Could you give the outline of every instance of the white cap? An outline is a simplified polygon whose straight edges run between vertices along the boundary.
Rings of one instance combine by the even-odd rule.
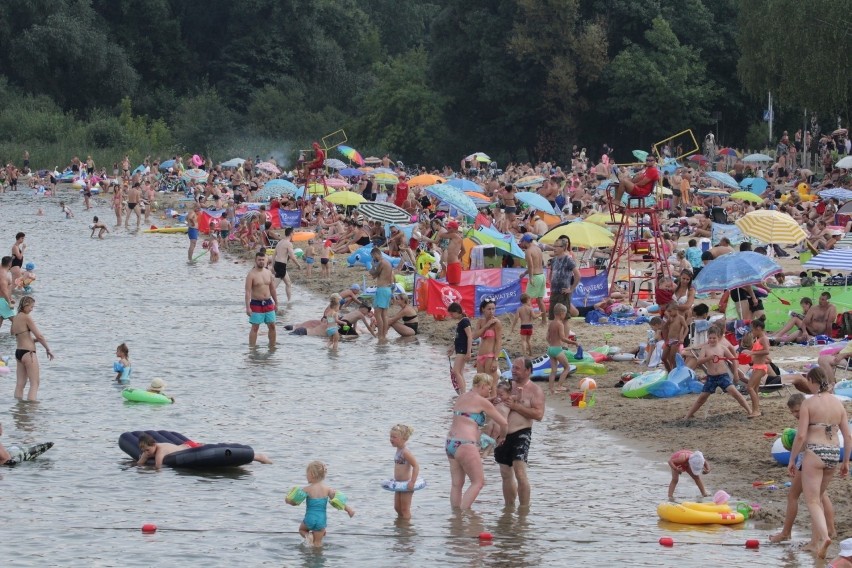
[[[688,463],[691,470],[693,474],[697,475],[701,475],[705,464],[705,460],[703,454],[699,451],[695,451],[689,458]]]
[[[840,547],[839,556],[848,558],[852,556],[852,538],[847,538],[840,543]]]

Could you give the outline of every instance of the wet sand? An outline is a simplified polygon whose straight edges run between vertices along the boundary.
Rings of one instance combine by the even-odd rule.
[[[761,508],[756,517],[781,528],[786,504],[787,489],[782,486],[788,479],[786,468],[776,463],[769,453],[775,438],[763,436],[769,432],[780,433],[785,427],[796,427],[796,422],[786,407],[788,392],[784,390],[761,399],[762,417],[750,420],[740,406],[730,396],[719,393],[712,396],[691,422],[682,419],[698,395],[686,395],[669,399],[629,399],[621,396],[620,389],[614,387],[624,372],[640,372],[646,369],[636,363],[608,361],[606,374],[594,377],[599,387],[595,406],[585,410],[571,408],[567,395],[549,396],[548,404],[577,419],[591,420],[598,427],[611,431],[646,450],[663,464],[674,451],[684,448],[702,450],[713,469],[704,482],[710,494],[722,488],[738,500],[760,504]],[[605,345],[604,333],[613,335],[609,343],[631,351],[645,339],[647,326],[593,326],[576,319],[571,321],[571,328],[585,349]],[[353,283],[362,284],[366,273],[363,267],[347,268],[345,258],[338,256],[330,279],[320,281],[317,270],[309,281],[302,270],[288,271],[294,282],[322,296],[345,290]],[[772,348],[772,357],[783,370],[794,372],[802,369],[810,361],[815,362],[817,353],[824,347],[783,346]],[[852,500],[847,479],[834,481],[828,490],[835,505],[836,523],[842,537],[852,520]],[[439,346],[450,345],[454,335],[454,321],[438,321],[421,311],[419,330],[423,339]],[[519,334],[509,334],[511,316],[501,316],[504,326],[503,346],[513,358],[522,354]],[[536,323],[532,340],[534,357],[546,352],[545,325]],[[809,535],[809,516],[802,499],[797,522],[797,540]],[[675,495],[683,500],[698,493],[693,482],[684,475]],[[774,490],[753,487],[753,481],[776,481],[780,489]],[[568,378],[570,390],[575,390],[582,376],[575,375]],[[659,487],[659,502],[666,499],[667,486]],[[372,285],[372,279],[367,275],[367,285]],[[390,336],[392,342],[396,334],[391,329]],[[466,375],[469,381],[472,374],[469,370]]]

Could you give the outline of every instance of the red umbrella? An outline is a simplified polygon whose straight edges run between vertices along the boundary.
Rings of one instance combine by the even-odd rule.
[[[701,165],[703,165],[709,162],[709,161],[705,156],[698,154],[689,157],[688,160],[696,162]]]
[[[738,155],[737,151],[731,148],[723,148],[718,151],[718,155],[723,155],[733,157],[737,157]]]

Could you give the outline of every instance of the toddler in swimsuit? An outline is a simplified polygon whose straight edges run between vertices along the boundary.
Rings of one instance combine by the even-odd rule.
[[[355,512],[347,503],[347,498],[342,492],[334,490],[324,483],[327,472],[326,465],[318,461],[311,461],[306,468],[306,477],[309,483],[306,487],[293,487],[285,499],[285,503],[296,506],[306,501],[306,513],[299,527],[299,534],[304,538],[306,543],[318,547],[322,545],[322,541],[326,533],[327,520],[326,511],[329,502],[336,509],[346,511],[350,517],[354,516]]]
[[[533,329],[534,313],[530,303],[530,297],[525,293],[520,295],[520,301],[521,305],[515,313],[512,324],[512,331],[514,331],[516,325],[520,322],[520,333],[523,356],[532,357],[531,338],[533,334]]]
[[[687,473],[695,482],[703,497],[709,496],[700,477],[701,474],[706,474],[710,472],[710,468],[709,464],[705,459],[702,452],[683,449],[673,454],[668,461],[672,474],[672,478],[669,485],[668,496],[668,501],[674,501],[674,492],[678,483],[680,474]]]
[[[556,376],[558,364],[563,365],[563,371],[559,377],[559,381],[562,385],[570,372],[570,366],[563,347],[564,344],[577,345],[577,343],[569,338],[565,334],[565,320],[567,313],[567,307],[563,304],[556,304],[553,309],[555,319],[548,324],[547,337],[548,346],[547,350],[547,354],[550,359],[551,372],[549,376],[549,392],[552,394],[556,393],[554,381]]]
[[[406,444],[414,429],[404,424],[397,424],[390,430],[390,443],[396,450],[394,461],[394,481],[408,481],[408,491],[394,491],[394,506],[399,518],[406,519],[411,519],[411,505],[415,484],[418,478],[419,470],[419,464]]]
[[[339,325],[348,325],[348,322],[339,321],[338,318],[340,303],[340,297],[336,292],[330,296],[330,301],[328,306],[323,313],[323,321],[327,324],[326,333],[329,339],[329,347],[333,349],[337,348],[340,336],[339,331]]]

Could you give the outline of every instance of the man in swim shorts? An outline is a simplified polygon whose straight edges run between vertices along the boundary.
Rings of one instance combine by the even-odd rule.
[[[504,501],[507,506],[513,506],[517,497],[522,508],[528,508],[530,504],[531,489],[527,473],[527,461],[531,438],[533,421],[542,421],[545,409],[545,396],[541,388],[531,381],[532,360],[527,358],[518,358],[513,361],[512,370],[512,389],[511,396],[503,401],[510,410],[508,417],[508,433],[504,442],[494,450],[494,457],[500,468]]]
[[[13,310],[14,301],[11,296],[11,280],[9,270],[12,263],[12,256],[4,256],[0,262],[0,327],[4,320],[14,318],[14,308]]]
[[[394,283],[393,272],[392,267],[389,261],[383,257],[381,251],[378,247],[374,247],[371,252],[372,262],[372,267],[369,273],[377,280],[374,305],[375,314],[378,325],[378,335],[379,341],[386,341],[386,335],[389,327],[387,313],[392,297],[392,287]]]
[[[142,196],[139,182],[134,182],[127,194],[127,205],[129,210],[125,219],[125,228],[129,228],[128,224],[130,219],[131,213],[135,213],[137,221],[137,230],[141,223],[141,210],[140,203]]]
[[[200,210],[200,205],[196,202],[193,206],[192,210],[188,213],[186,220],[188,229],[187,234],[190,244],[188,251],[188,261],[193,262],[193,255],[197,242],[199,234],[198,225],[198,213]]]
[[[546,282],[544,273],[542,251],[535,242],[533,234],[527,233],[521,237],[519,246],[525,253],[525,258],[527,266],[528,284],[525,292],[530,298],[535,300],[538,305],[543,323],[547,323],[547,311],[545,307],[543,299],[545,295],[546,286]]]
[[[284,237],[276,245],[273,266],[276,282],[276,287],[284,280],[287,301],[291,301],[291,281],[287,274],[287,264],[291,259],[298,267],[299,263],[294,251],[291,240],[293,231],[293,227],[286,227],[284,231]]]
[[[249,338],[249,347],[255,347],[260,324],[266,324],[268,328],[269,346],[273,348],[276,342],[276,329],[275,325],[276,317],[275,308],[277,304],[277,297],[274,277],[270,271],[266,269],[266,256],[265,251],[258,251],[255,256],[255,265],[248,273],[245,283],[245,308],[251,327]]]
[[[443,238],[448,240],[446,259],[446,279],[448,284],[455,285],[460,284],[462,271],[462,266],[460,261],[462,254],[462,237],[458,230],[459,226],[458,222],[452,220],[447,223],[445,231],[440,231],[437,238]]]

